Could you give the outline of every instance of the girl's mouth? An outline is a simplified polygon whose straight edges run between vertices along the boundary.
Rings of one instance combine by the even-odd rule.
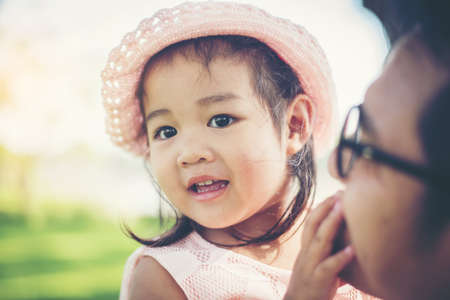
[[[226,190],[230,182],[226,180],[215,180],[209,179],[203,181],[194,183],[189,186],[188,190],[192,196],[194,200],[201,202],[211,201],[217,198],[223,194]]]
[[[190,190],[195,193],[204,193],[216,191],[224,188],[228,185],[229,181],[223,180],[207,180],[205,181],[196,183],[190,186],[189,189]]]

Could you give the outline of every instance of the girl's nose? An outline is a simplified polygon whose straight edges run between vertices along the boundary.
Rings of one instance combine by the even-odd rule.
[[[197,146],[191,145],[185,145],[181,151],[177,158],[177,164],[181,167],[187,167],[187,166],[203,162],[212,162],[214,158],[213,154],[210,149],[204,146],[196,145]]]

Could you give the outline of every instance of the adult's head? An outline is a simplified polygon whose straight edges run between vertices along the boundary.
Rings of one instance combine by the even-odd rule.
[[[450,125],[446,116],[450,109],[449,62],[448,39],[430,31],[433,27],[419,22],[416,27],[402,37],[395,43],[381,75],[368,89],[364,102],[360,107],[352,109],[343,130],[343,137],[330,162],[330,172],[347,186],[342,197],[345,219],[345,227],[337,244],[353,244],[357,258],[342,272],[342,277],[362,289],[386,299],[450,299],[450,186],[445,182],[450,170],[450,143],[447,138]]]

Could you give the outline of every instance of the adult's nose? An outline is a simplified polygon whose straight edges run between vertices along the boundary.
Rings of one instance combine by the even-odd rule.
[[[337,147],[335,147],[330,156],[328,160],[328,171],[331,176],[335,179],[339,180],[339,181],[343,182],[343,178],[340,177],[337,168]]]

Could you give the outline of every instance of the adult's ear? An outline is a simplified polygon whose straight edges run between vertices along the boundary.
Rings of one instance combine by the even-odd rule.
[[[291,156],[301,150],[301,149],[312,135],[313,127],[316,114],[315,107],[307,94],[299,94],[291,103],[288,108],[287,115],[287,119],[286,117],[288,127],[287,134],[287,155]]]

